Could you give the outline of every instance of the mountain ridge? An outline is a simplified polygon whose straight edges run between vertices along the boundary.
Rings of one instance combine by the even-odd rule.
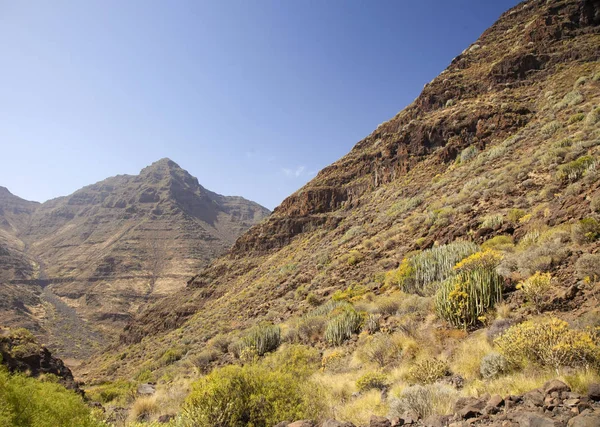
[[[59,330],[48,320],[51,316],[59,323],[59,311],[87,331],[89,325],[103,334],[109,334],[141,306],[184,285],[193,270],[226,250],[243,230],[268,215],[269,211],[258,204],[236,196],[223,196],[205,189],[197,179],[166,157],[142,169],[138,175],[119,175],[85,186],[69,195],[55,198],[41,204],[24,201],[6,190],[3,194],[11,194],[12,205],[0,203],[0,207],[23,206],[30,208],[11,208],[11,227],[3,234],[7,253],[4,264],[14,266],[2,277],[13,289],[6,289],[7,310],[1,318],[9,325],[26,325],[39,334],[46,330],[45,340],[59,355],[69,358],[69,338],[64,336],[59,341],[47,329]],[[19,311],[11,308],[20,301],[27,301]],[[92,342],[85,340],[86,354],[91,351]],[[79,321],[92,322],[86,327]],[[52,316],[49,311],[58,311]]]

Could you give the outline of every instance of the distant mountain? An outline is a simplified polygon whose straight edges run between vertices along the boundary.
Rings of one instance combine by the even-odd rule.
[[[66,350],[76,342],[87,348],[105,333],[111,333],[144,304],[184,286],[193,273],[229,248],[240,234],[270,214],[267,209],[243,198],[222,196],[203,188],[197,180],[171,160],[162,159],[143,169],[138,176],[119,175],[83,188],[68,196],[54,199],[41,204],[25,201],[0,188],[1,235],[0,260],[2,268],[3,292],[12,294],[1,306],[0,321],[13,325],[34,325],[34,329],[47,335],[47,341],[62,356],[78,356]],[[90,341],[90,332],[73,339],[79,332],[62,333],[70,328],[84,331],[88,328],[100,333]]]

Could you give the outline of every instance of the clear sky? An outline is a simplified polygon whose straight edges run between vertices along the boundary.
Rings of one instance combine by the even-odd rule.
[[[271,0],[156,1],[146,0],[0,1],[0,184],[23,198],[41,201],[70,193],[83,186],[117,174],[134,174],[157,159],[169,157],[198,178],[202,186],[222,194],[243,196],[272,209],[321,169],[347,153],[352,146],[411,102],[424,87],[506,10],[518,3],[514,0]]]

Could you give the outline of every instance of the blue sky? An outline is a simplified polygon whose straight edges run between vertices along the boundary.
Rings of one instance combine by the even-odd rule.
[[[222,194],[244,196],[272,209],[324,167],[346,154],[352,146],[411,102],[429,82],[517,0],[373,0],[336,0],[92,1],[0,1],[0,184],[23,198],[42,201],[70,193],[83,186],[117,174],[134,174],[157,159],[169,157],[198,178],[202,186]]]

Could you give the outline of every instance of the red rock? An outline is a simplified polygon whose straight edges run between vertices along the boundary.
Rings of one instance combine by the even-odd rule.
[[[570,392],[571,390],[569,386],[560,380],[554,379],[544,384],[543,388],[546,394],[551,394],[555,392],[559,393],[564,392]]]
[[[385,417],[378,416],[376,415],[372,415],[370,419],[370,423],[369,426],[372,427],[391,427],[391,423],[390,420]]]

